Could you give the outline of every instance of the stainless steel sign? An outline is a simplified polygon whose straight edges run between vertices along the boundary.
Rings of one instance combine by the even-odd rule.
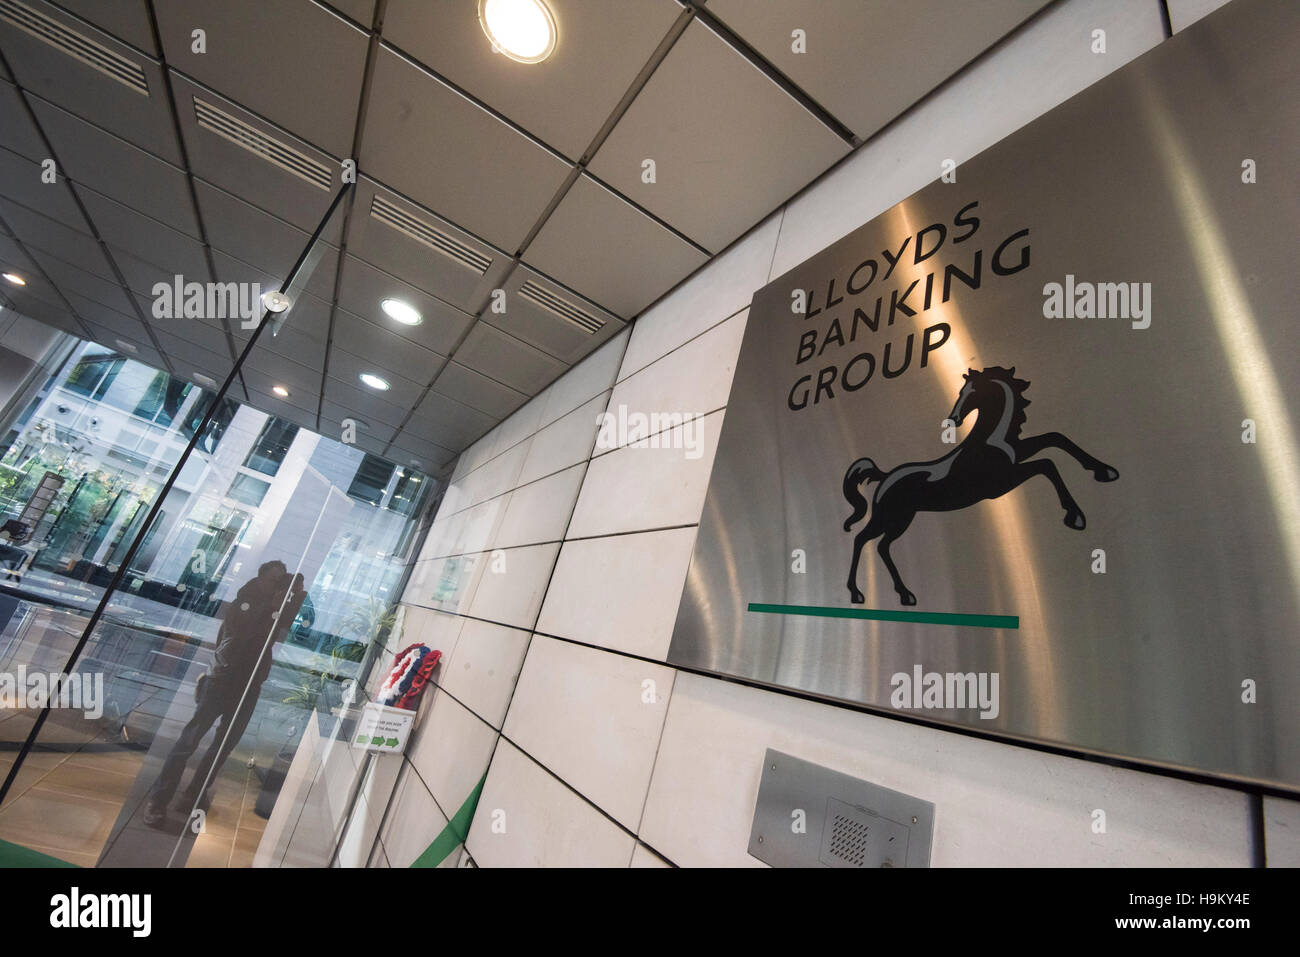
[[[752,305],[668,662],[1076,749],[1300,789],[1300,437],[1297,433],[1297,213],[1294,164],[1300,153],[1300,7],[1282,0],[1237,0],[955,170],[758,292]]]

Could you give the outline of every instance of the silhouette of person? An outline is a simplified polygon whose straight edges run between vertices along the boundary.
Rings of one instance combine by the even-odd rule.
[[[218,635],[213,666],[196,688],[197,708],[168,755],[144,806],[144,824],[157,828],[166,820],[166,808],[180,783],[185,767],[210,727],[220,718],[212,743],[194,771],[188,787],[179,801],[187,810],[197,805],[206,811],[211,799],[211,784],[200,794],[210,773],[219,770],[242,737],[272,664],[271,648],[287,635],[306,596],[302,574],[290,575],[281,561],[263,563],[256,576],[244,584],[226,607]]]
[[[27,552],[15,546],[24,541],[28,535],[28,526],[16,519],[11,519],[0,525],[0,559],[0,570],[14,578],[20,578],[18,571],[27,557]]]

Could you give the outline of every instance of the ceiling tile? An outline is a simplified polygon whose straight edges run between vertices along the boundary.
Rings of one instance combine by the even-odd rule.
[[[476,312],[509,268],[510,257],[431,213],[362,177],[358,184],[347,241],[349,253],[387,273],[468,312]]]
[[[260,294],[279,289],[287,278],[287,273],[274,273],[228,254],[214,246],[212,250],[213,263],[217,273],[217,280],[221,282],[255,283],[260,286]],[[330,248],[320,260],[308,279],[305,291],[298,294],[300,299],[309,297],[324,300],[332,299],[333,278],[336,271],[337,252]],[[321,328],[327,328],[328,316]]]
[[[405,465],[411,465],[426,471],[433,469],[454,459],[458,453],[403,430],[394,437],[392,444],[385,454],[389,460]]]
[[[338,304],[343,308],[401,336],[417,341],[445,356],[473,321],[473,317],[432,296],[349,255],[344,257],[343,276],[339,289]],[[413,326],[396,322],[382,311],[381,302],[387,298],[395,298],[407,303],[421,313],[422,321]]]
[[[530,396],[534,395],[563,372],[567,366],[557,360],[483,322],[478,322],[472,329],[453,357],[457,362]]]
[[[306,332],[294,324],[302,315],[293,315],[277,335],[271,335],[269,329],[260,336],[255,347],[256,352],[266,352],[291,359],[318,372],[324,368],[327,345],[324,338],[314,338],[316,333],[321,332],[320,328],[312,328]],[[247,333],[236,337],[236,348],[241,351],[247,340]],[[321,303],[320,307],[327,312],[328,307]]]
[[[589,167],[591,172],[707,249],[717,252],[851,150],[848,145],[759,70],[698,20],[684,32],[602,145]],[[655,161],[655,182],[643,182],[643,164],[648,159]]]
[[[274,396],[273,389],[277,386],[286,384],[282,380],[285,369],[270,363],[266,368],[256,368],[246,363],[241,369],[240,373],[248,389]],[[316,387],[295,388],[291,386],[287,389],[289,396],[275,396],[278,401],[302,410],[309,411],[314,417],[319,397],[319,378]]]
[[[375,7],[375,0],[327,0],[329,6],[350,17],[366,28],[370,27],[373,22]]]
[[[185,3],[155,3],[160,36],[168,64],[339,158],[350,156],[368,44],[367,35],[327,9],[309,0],[189,0]],[[192,30],[206,30],[207,53],[193,53]]]
[[[568,176],[570,165],[503,123],[425,71],[386,48],[379,49],[368,106],[360,163],[366,173],[505,251],[514,251]]]
[[[31,120],[22,96],[14,85],[0,81],[0,145],[38,163],[49,155],[35,125]]]
[[[54,285],[47,280],[29,255],[22,250],[18,244],[7,236],[0,236],[0,270],[6,273],[14,273],[25,280],[25,285],[16,287],[7,282],[0,284],[0,293],[20,290],[27,295],[34,297],[59,308],[66,308],[66,304]]]
[[[0,214],[15,234],[29,250],[42,250],[74,263],[106,278],[111,278],[113,273],[102,253],[99,243],[91,236],[17,204],[0,198]]]
[[[384,452],[388,445],[386,440],[375,438],[366,431],[358,430],[349,444],[359,451],[386,459]]]
[[[483,313],[482,320],[571,365],[625,327],[622,320],[553,281],[520,265],[505,284],[506,310],[503,314],[489,309]]]
[[[319,369],[310,368],[285,357],[256,348],[250,355],[242,368],[246,370],[254,370],[266,376],[273,384],[285,387],[290,393],[289,399],[297,404],[314,408],[320,396],[322,380],[322,375]]]
[[[493,427],[499,420],[438,393],[430,392],[411,417],[405,428],[405,432],[450,449],[460,450]]]
[[[264,347],[274,351],[285,351],[287,355],[292,333],[324,344],[328,339],[331,307],[328,302],[308,294],[302,294],[284,316],[279,332],[275,335],[263,334],[258,341],[258,347]],[[284,348],[279,347],[283,341]]]
[[[397,406],[384,401],[372,392],[328,376],[325,380],[325,404],[322,408],[322,414],[337,420],[349,417],[360,418],[373,424],[381,423],[398,428],[409,414],[410,409]]]
[[[557,24],[558,43],[551,57],[540,63],[524,65],[494,51],[469,4],[431,3],[426,0],[389,0],[384,19],[384,38],[570,158],[578,160],[683,10],[674,0],[643,0],[637,3],[592,3],[587,0],[548,0]]]
[[[97,60],[113,64],[114,73],[104,72],[4,20],[0,20],[0,45],[19,84],[25,89],[84,118],[90,118],[113,133],[175,165],[181,161],[161,71],[156,61],[42,0],[24,0],[34,15],[55,23],[49,29],[69,38],[79,47],[98,47]]]
[[[332,344],[354,355],[367,358],[377,365],[392,371],[405,378],[423,385],[431,381],[445,361],[444,356],[416,344],[388,330],[367,322],[340,309],[336,314]]]
[[[59,161],[68,177],[151,217],[197,237],[198,228],[184,171],[73,115],[40,99],[30,98],[33,111],[53,146]]]
[[[820,0],[814,3],[776,4],[737,0],[710,0],[707,8],[815,100],[864,140],[874,133],[1043,6],[1048,0],[985,0],[979,3],[954,3],[949,0],[876,0],[868,5],[858,0]],[[806,31],[806,53],[793,52],[790,33],[796,28]]]
[[[194,348],[226,357],[229,363],[229,347],[224,330],[220,326],[195,319],[175,318],[155,319],[146,311],[146,323],[154,334],[158,336],[165,352],[171,353],[168,343],[184,343]]]
[[[214,352],[197,345],[188,336],[180,337],[155,329],[154,333],[164,353],[168,356],[174,369],[188,379],[192,379],[192,375],[196,371],[211,378],[219,384],[229,372],[233,363],[224,347],[220,352]]]
[[[473,318],[451,310],[435,313],[425,312],[424,321],[416,326],[405,326],[388,320],[384,326],[378,326],[341,308],[336,311],[334,332],[335,341],[357,354],[367,355],[373,349],[376,354],[384,355],[404,348],[407,343],[414,343],[440,356],[446,356],[473,322]],[[368,336],[371,344],[366,346]]]
[[[299,228],[201,180],[197,180],[194,187],[210,245],[246,262],[255,264],[271,277],[285,278],[311,241],[311,233]],[[309,281],[309,291],[332,299],[337,256],[326,251]],[[337,236],[341,229],[340,216],[332,231]],[[332,249],[336,245],[322,239]]]
[[[339,163],[332,157],[291,134],[256,117],[227,100],[173,72],[177,112],[193,175],[311,234],[315,232],[334,197],[342,178]],[[343,216],[337,211],[323,235],[326,242],[338,244]],[[201,126],[197,110],[201,110],[206,125]]]
[[[49,278],[65,295],[74,293],[126,314],[134,314],[134,306],[126,291],[117,283],[93,274],[44,252],[34,252],[33,255]]]
[[[133,340],[122,335],[115,330],[89,321],[87,325],[91,339],[108,348],[118,351],[124,356],[137,361],[156,370],[166,371],[169,367],[164,357],[153,348],[143,336],[141,340]]]
[[[51,304],[22,291],[6,287],[0,294],[11,302],[14,309],[21,314],[50,326],[83,338],[88,334],[86,328],[65,308]]]
[[[344,416],[352,422],[351,427],[345,427],[342,419],[335,419],[326,415],[321,415],[319,434],[341,443],[346,432],[355,430],[355,441],[343,444],[355,444],[368,451],[374,449],[383,449],[394,436],[397,428],[381,423],[372,423],[357,416]]]
[[[59,221],[83,232],[88,232],[89,228],[76,203],[70,188],[62,175],[56,174],[56,183],[46,183],[41,180],[42,169],[39,164],[6,149],[0,149],[0,193],[9,198],[35,211]]]
[[[294,404],[292,396],[287,400],[274,395],[268,391],[256,387],[245,376],[248,393],[248,404],[255,409],[269,415],[276,416],[315,432],[316,412],[314,408],[308,409]],[[260,383],[266,380],[254,373],[252,373],[253,380]]]
[[[376,375],[388,382],[390,389],[374,394],[383,401],[391,405],[410,409],[418,402],[432,376],[432,369],[424,382],[406,378],[384,364],[381,358],[373,355],[357,356],[333,344],[328,355],[328,375],[332,378],[348,384],[357,389],[365,389],[359,378],[362,374]]]
[[[195,339],[209,349],[217,349],[210,338],[214,335],[220,337],[219,341],[224,342],[227,327],[219,317],[186,317],[182,315],[156,317],[152,314],[157,304],[152,296],[132,293],[146,323],[153,329],[168,332],[174,335],[193,335]],[[231,330],[235,332],[239,329],[238,320],[232,320]],[[236,337],[236,347],[244,341]],[[223,346],[219,351],[225,351],[227,347]]]
[[[123,205],[88,188],[82,188],[79,195],[100,237],[110,246],[133,257],[140,263],[161,267],[169,280],[178,273],[187,281],[207,282],[209,277],[202,245],[198,240]],[[129,281],[133,275],[123,266],[123,270]],[[151,287],[137,288],[138,292],[148,293]]]
[[[159,248],[152,253],[162,260],[176,256],[168,265],[156,265],[111,245],[109,251],[126,280],[128,289],[148,301],[149,307],[145,312],[152,312],[155,286],[161,282],[173,288],[178,276],[184,285],[191,282],[208,283],[211,279],[202,255],[191,256],[192,250],[179,244],[173,249]]]
[[[147,7],[146,0],[116,0],[106,3],[101,0],[58,0],[57,5],[91,22],[101,29],[153,56],[157,57],[157,49]]]
[[[529,397],[458,363],[448,362],[433,384],[433,391],[476,409],[496,419],[502,419],[521,406]]]
[[[151,341],[143,325],[138,318],[120,313],[72,292],[66,294],[70,303],[82,319],[99,327],[112,330],[116,335],[123,336],[133,341],[149,344]]]
[[[583,175],[574,184],[525,253],[526,262],[628,320],[707,260],[708,256],[661,225],[606,188]]]
[[[330,305],[314,297],[304,294],[293,304],[277,334],[270,325],[260,335],[254,348],[256,352],[265,352],[285,357],[318,371],[324,368],[329,328]],[[255,323],[245,330],[241,322],[233,320],[229,323],[237,354],[242,354],[255,327]]]

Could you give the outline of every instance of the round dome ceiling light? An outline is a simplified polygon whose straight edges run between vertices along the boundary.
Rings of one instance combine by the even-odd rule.
[[[390,387],[389,383],[384,379],[376,375],[369,373],[360,373],[359,378],[362,383],[372,389],[380,391],[387,391]]]
[[[386,298],[381,301],[381,308],[392,319],[403,324],[413,326],[422,323],[422,316],[420,312],[407,303],[397,299]]]
[[[11,272],[3,272],[3,278],[11,284],[19,286],[26,286],[26,281],[20,276]]]
[[[538,63],[549,57],[555,49],[557,38],[556,20],[544,0],[479,0],[479,22],[495,50],[518,62],[525,63]]]
[[[287,388],[281,385],[274,385],[272,388],[272,392],[277,396],[283,398],[287,398],[290,394]]]

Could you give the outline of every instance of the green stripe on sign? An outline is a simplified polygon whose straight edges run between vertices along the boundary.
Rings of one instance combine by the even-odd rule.
[[[0,839],[0,868],[77,868],[80,866]]]
[[[913,612],[820,606],[782,605],[776,604],[748,603],[748,611],[755,613],[849,619],[859,619],[898,622],[1010,629],[1019,629],[1019,617],[1012,615],[993,615],[923,612]]]
[[[436,868],[459,846],[465,841],[487,774],[485,773],[466,800],[443,830],[420,856],[411,864],[411,868]]]

